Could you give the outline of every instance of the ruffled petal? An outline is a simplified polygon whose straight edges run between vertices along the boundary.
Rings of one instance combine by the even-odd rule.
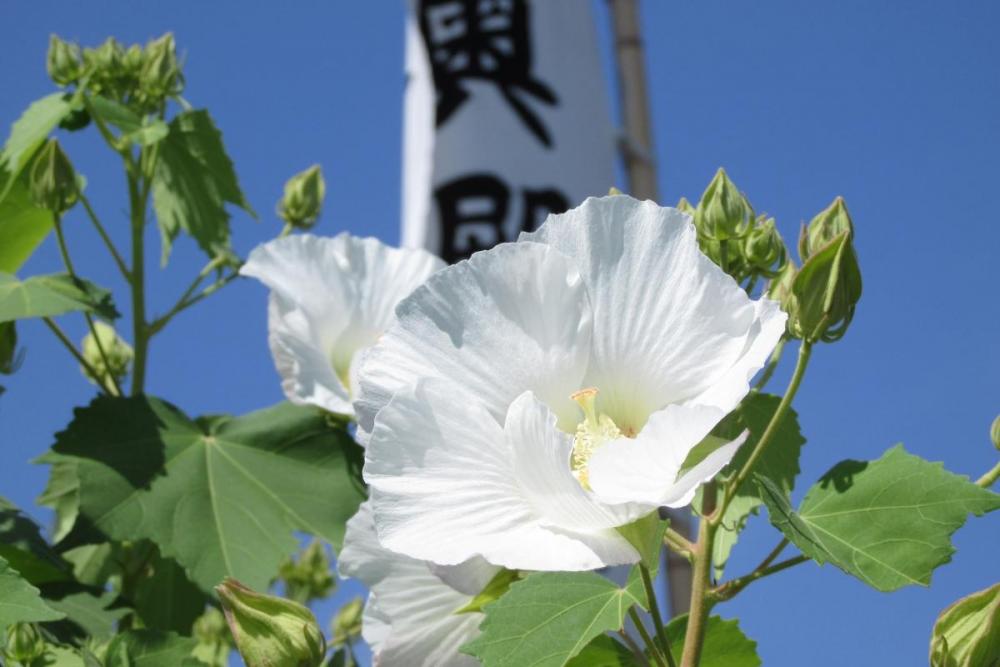
[[[352,363],[358,351],[371,345],[392,322],[394,306],[444,263],[423,250],[391,248],[372,238],[360,239],[344,233],[332,238],[323,238],[306,234],[281,238],[256,247],[241,270],[241,274],[257,278],[273,290],[269,304],[269,341],[286,395],[292,402],[316,405],[332,412],[354,414],[349,400],[357,388],[352,386]]]
[[[615,530],[607,528],[608,518],[595,511],[599,524],[589,531],[553,526],[552,515],[542,516],[538,509],[543,491],[534,479],[520,478],[518,455],[509,439],[489,411],[461,389],[440,381],[421,381],[415,389],[400,390],[380,412],[366,450],[365,477],[370,486],[377,530],[382,544],[392,550],[443,565],[457,564],[477,555],[494,564],[513,569],[544,570],[585,570],[637,561],[638,555]],[[536,448],[559,447],[559,442],[532,442],[523,446]],[[538,463],[546,466],[554,457],[540,456]],[[564,496],[554,496],[550,503],[568,502]],[[578,510],[582,502],[576,499],[568,501]],[[520,432],[538,433],[525,427]],[[568,474],[568,461],[562,465]]]
[[[601,500],[611,503],[639,502],[657,506],[664,505],[679,506],[678,502],[686,497],[691,473],[700,472],[709,468],[696,467],[679,481],[678,474],[689,453],[727,413],[713,406],[693,406],[672,405],[654,413],[636,438],[621,438],[607,443],[596,450],[589,461],[589,481],[594,492]],[[725,459],[718,468],[711,471],[712,476],[727,463],[743,440],[741,439],[722,447],[707,458],[714,462],[721,457]]]
[[[624,196],[589,198],[578,208],[549,218],[538,231],[521,235],[520,240],[548,244],[570,257],[579,269],[588,290],[594,314],[593,353],[585,384],[599,388],[598,406],[624,430],[637,434],[651,413],[666,406],[702,395],[717,400],[725,411],[731,410],[749,388],[745,377],[760,368],[780,336],[784,315],[770,305],[757,306],[735,282],[699,250],[695,230],[688,216],[678,211]]]
[[[384,667],[408,666],[429,667],[446,666],[469,667],[478,663],[474,659],[459,653],[458,649],[477,635],[482,613],[454,614],[471,600],[471,595],[453,589],[432,572],[430,564],[384,549],[377,541],[370,505],[367,501],[348,523],[344,544],[338,563],[340,574],[360,579],[371,591],[363,617],[363,636],[372,648],[375,663]],[[478,564],[465,570],[466,575],[478,574],[478,582],[471,576],[465,583],[481,591],[498,570]]]
[[[511,402],[526,390],[532,390],[566,421],[566,428],[574,426],[578,413],[569,396],[578,389],[586,369],[590,349],[591,309],[580,276],[568,259],[550,247],[529,243],[504,244],[440,271],[398,305],[397,322],[364,357],[360,374],[361,397],[354,403],[361,431],[370,433],[376,415],[397,390],[414,386],[419,378],[442,378],[461,388],[465,395],[485,404],[497,423],[502,423]]]

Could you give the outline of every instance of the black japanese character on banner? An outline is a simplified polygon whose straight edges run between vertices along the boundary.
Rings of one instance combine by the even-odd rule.
[[[507,220],[511,204],[511,189],[496,176],[484,172],[455,179],[437,188],[434,193],[441,224],[441,239],[439,254],[446,262],[453,263],[467,258],[477,251],[488,249],[501,242],[515,240],[521,231],[533,231],[543,222],[549,213],[560,213],[570,208],[567,198],[556,189],[523,189],[521,220],[510,229]]]
[[[477,79],[493,82],[525,126],[547,147],[552,147],[551,135],[540,118],[519,95],[525,94],[552,106],[558,105],[558,98],[548,85],[533,77],[531,72],[532,54],[530,39],[529,9],[527,0],[420,0],[418,7],[420,28],[430,60],[437,95],[436,126],[441,127],[470,95],[463,85],[463,79]]]

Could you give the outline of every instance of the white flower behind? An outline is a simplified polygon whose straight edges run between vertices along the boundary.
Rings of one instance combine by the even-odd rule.
[[[441,260],[422,250],[392,248],[373,238],[360,238],[342,233],[332,238],[304,234],[285,237],[263,244],[252,251],[240,273],[260,280],[271,289],[268,314],[269,343],[285,394],[291,402],[315,405],[331,412],[353,416],[352,399],[356,394],[355,373],[361,351],[371,346],[393,321],[393,311],[398,302],[444,264]]]
[[[338,569],[341,576],[357,578],[371,591],[363,615],[362,636],[372,649],[374,666],[383,667],[471,667],[478,664],[477,660],[459,653],[459,648],[477,636],[483,616],[480,612],[455,613],[468,604],[500,570],[479,559],[442,572],[431,564],[389,551],[381,546],[377,540],[369,502],[365,502],[348,523],[343,548],[338,559]]]
[[[734,281],[700,252],[689,215],[624,196],[593,199],[562,215],[551,216],[539,230],[438,272],[399,304],[396,322],[367,354],[359,378],[360,394],[355,404],[360,428],[369,435],[364,474],[371,487],[375,521],[382,544],[405,554],[441,563],[456,563],[477,555],[512,569],[584,569],[637,560],[637,554],[612,530],[658,507],[690,504],[699,484],[713,477],[732,457],[744,438],[723,446],[691,470],[680,472],[687,455],[749,391],[749,379],[763,364],[784,330],[785,314],[769,299],[752,300]]]

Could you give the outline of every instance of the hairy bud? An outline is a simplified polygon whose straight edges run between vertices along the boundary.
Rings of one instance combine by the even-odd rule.
[[[332,636],[331,644],[336,647],[341,646],[350,642],[361,634],[364,603],[360,597],[356,597],[341,607],[331,624]]]
[[[702,195],[695,214],[695,225],[700,235],[719,241],[742,238],[754,220],[754,212],[749,203],[730,179],[724,169],[720,168]]]
[[[27,623],[16,623],[7,628],[5,651],[8,658],[24,665],[29,665],[45,653],[46,644],[40,634],[33,624]]]
[[[32,165],[29,180],[31,194],[36,204],[51,211],[57,215],[61,215],[75,205],[79,196],[79,188],[74,168],[56,139],[49,139],[36,155]]]
[[[284,195],[278,206],[278,215],[295,228],[307,229],[313,226],[320,215],[325,195],[325,182],[319,165],[315,165],[295,175],[286,182],[284,190]]]
[[[113,327],[99,321],[94,321],[94,327],[95,337],[93,333],[88,333],[83,340],[81,345],[83,357],[94,371],[97,377],[92,376],[86,365],[81,367],[83,374],[92,382],[104,388],[109,390],[127,374],[134,357],[134,352],[131,346],[119,337]]]
[[[83,65],[79,46],[74,43],[65,41],[53,33],[50,38],[46,64],[49,76],[57,85],[66,86],[77,83],[83,71]]]

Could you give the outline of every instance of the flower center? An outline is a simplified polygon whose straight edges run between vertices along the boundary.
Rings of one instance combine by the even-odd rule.
[[[596,413],[596,398],[599,391],[595,388],[586,388],[575,393],[570,396],[582,409],[585,419],[577,425],[576,429],[570,463],[573,474],[585,489],[590,490],[588,474],[589,461],[594,451],[609,441],[622,437],[634,437],[634,433],[621,431],[609,416]]]

